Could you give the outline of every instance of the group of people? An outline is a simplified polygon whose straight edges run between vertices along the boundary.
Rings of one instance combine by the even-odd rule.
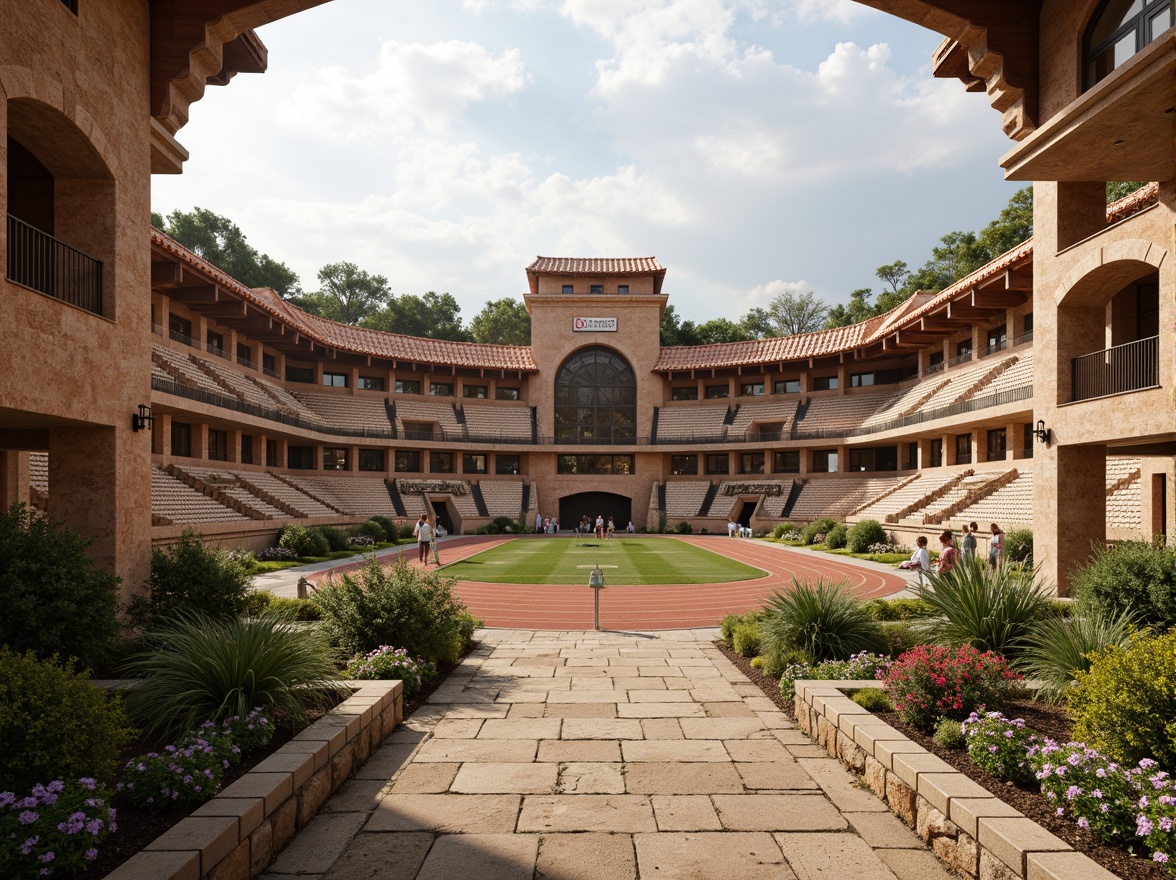
[[[535,522],[535,528],[534,530],[536,534],[547,534],[554,535],[558,534],[559,528],[558,520],[553,517],[544,517],[537,512]]]
[[[954,537],[950,529],[944,530],[939,537],[941,547],[937,561],[932,565],[928,548],[928,539],[924,536],[919,536],[916,541],[916,547],[909,559],[901,563],[899,568],[924,572],[934,571],[940,575],[945,574],[962,562],[967,562],[976,556],[978,546],[976,536],[979,531],[978,523],[972,522],[962,527],[962,535],[959,548],[956,547]],[[1003,559],[1004,543],[1004,534],[998,524],[992,523],[990,527],[992,536],[989,545],[988,562],[991,567],[998,567]]]
[[[432,551],[433,561],[436,565],[440,565],[439,556],[435,546],[437,539],[444,537],[447,533],[443,526],[435,522],[423,512],[414,527],[413,533],[418,542],[418,561],[423,565],[428,566],[430,558],[430,551]]]

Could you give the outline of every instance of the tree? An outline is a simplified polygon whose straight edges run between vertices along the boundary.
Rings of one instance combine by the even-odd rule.
[[[523,302],[511,297],[488,302],[479,314],[472,319],[469,326],[469,330],[475,342],[517,345],[529,345],[531,334],[531,318]]]
[[[876,276],[885,283],[890,285],[893,293],[903,289],[910,274],[907,264],[900,260],[890,264],[881,266],[876,269]]]
[[[744,315],[740,323],[744,330],[748,339],[760,339],[774,335],[771,319],[767,311],[759,307],[753,307]]]
[[[238,226],[229,219],[197,206],[190,212],[174,211],[165,219],[159,214],[152,211],[151,222],[187,248],[208,261],[241,283],[251,288],[270,287],[285,298],[298,295],[301,291],[298,275],[287,266],[254,249]]]
[[[668,305],[662,316],[660,328],[660,345],[665,346],[678,346],[698,344],[698,338],[694,321],[681,321],[673,305]]]
[[[715,318],[698,325],[695,330],[697,339],[696,344],[707,344],[743,341],[751,339],[742,323],[737,323],[725,318]]]
[[[827,328],[846,326],[863,321],[878,313],[870,302],[872,291],[868,288],[862,288],[851,292],[849,305],[836,305],[829,308],[825,326]]]
[[[1107,182],[1106,187],[1107,191],[1106,200],[1108,204],[1123,198],[1141,188],[1147,185],[1146,182],[1140,182]]]
[[[1032,237],[1033,231],[1033,187],[1024,187],[1014,193],[996,220],[992,221],[982,230],[977,238],[978,243],[985,253],[984,260],[980,265],[997,257]]]
[[[800,293],[786,291],[773,298],[768,307],[767,312],[773,331],[770,335],[777,336],[787,336],[814,331],[824,326],[828,305],[811,291]]]
[[[371,275],[350,261],[326,264],[317,274],[323,289],[315,293],[309,294],[303,299],[312,307],[308,310],[334,321],[346,324],[357,324],[366,317],[374,313],[393,296],[388,288],[386,277],[379,275]]]
[[[363,319],[362,326],[372,329],[407,335],[456,341],[471,341],[471,334],[461,325],[460,306],[450,293],[438,294],[430,290],[422,296],[410,295],[390,296],[383,308]]]

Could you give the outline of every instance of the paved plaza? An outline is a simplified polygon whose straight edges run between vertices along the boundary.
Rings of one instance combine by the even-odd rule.
[[[656,633],[481,631],[479,645],[432,696],[365,764],[263,875],[268,880],[311,877],[329,880],[461,880],[634,880],[703,878],[833,880],[944,880],[951,876],[876,796],[858,785],[838,761],[816,746],[713,645],[715,629]]]

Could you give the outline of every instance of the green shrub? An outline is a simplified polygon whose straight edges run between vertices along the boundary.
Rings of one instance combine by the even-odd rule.
[[[879,712],[890,711],[893,707],[884,690],[877,688],[862,688],[856,690],[851,697],[854,703],[872,712]]]
[[[485,625],[483,620],[476,617],[464,608],[458,613],[458,636],[462,646],[459,655],[463,654],[472,647],[475,631]]]
[[[42,660],[56,654],[66,657],[76,657],[83,668],[91,668],[108,660],[117,648],[119,635],[117,587],[120,579],[96,565],[86,549],[90,542],[78,532],[53,519],[36,514],[19,504],[0,516],[0,642],[17,651],[34,651]]]
[[[810,545],[814,543],[818,535],[825,535],[838,524],[835,519],[823,518],[807,525],[801,530],[801,539],[806,545]]]
[[[787,531],[790,531],[793,527],[787,524],[781,523],[774,527],[771,532],[771,536],[776,539],[781,539]]]
[[[1152,758],[1165,767],[1176,766],[1176,690],[1176,631],[1158,637],[1140,638],[1125,648],[1111,646],[1093,656],[1090,671],[1076,673],[1077,684],[1066,693],[1066,702],[1074,719],[1074,738],[1120,762],[1133,764],[1144,758]]]
[[[803,652],[798,650],[785,651],[769,650],[757,658],[760,662],[759,667],[764,674],[774,678],[780,678],[787,667],[806,662],[806,658]]]
[[[761,631],[759,625],[752,623],[741,623],[736,626],[733,632],[732,646],[736,653],[749,658],[759,655],[761,647]]]
[[[916,626],[932,640],[950,646],[969,645],[981,651],[992,651],[1010,658],[1017,656],[1033,626],[1051,611],[1053,596],[1039,583],[1037,572],[1032,569],[1018,569],[1004,565],[992,569],[977,558],[962,562],[943,575],[929,574],[926,580],[913,588],[917,596],[931,607],[936,616]]]
[[[966,743],[960,721],[944,717],[939,719],[935,726],[935,730],[932,738],[935,743],[945,749],[963,749]]]
[[[520,524],[510,517],[504,516],[500,516],[493,519],[491,523],[498,531],[494,533],[522,533],[526,531]]]
[[[920,644],[925,640],[910,621],[899,620],[882,622],[880,625],[886,653],[889,657],[896,659],[904,653]]]
[[[278,542],[279,546],[292,550],[300,557],[319,557],[327,555],[330,550],[327,540],[319,531],[294,524],[285,526],[280,532]]]
[[[404,649],[383,646],[365,654],[352,659],[345,671],[346,678],[357,680],[400,680],[403,684],[404,697],[411,700],[424,686],[436,676],[436,667],[431,663],[414,658]]]
[[[898,599],[874,599],[866,603],[866,609],[872,618],[881,622],[914,620],[932,616],[935,612],[931,605],[920,599],[908,598]]]
[[[1118,543],[1113,549],[1095,548],[1093,558],[1086,566],[1077,570],[1072,577],[1073,595],[1080,606],[1097,609],[1107,616],[1114,617],[1127,610],[1133,612],[1140,624],[1165,629],[1176,623],[1176,550],[1159,543],[1132,541]]]
[[[1005,533],[1004,542],[1004,555],[1005,559],[1012,562],[1033,564],[1033,535],[1031,530],[1025,529],[1017,529]]]
[[[383,567],[378,560],[372,559],[360,569],[328,580],[316,593],[315,600],[322,613],[322,628],[332,643],[348,655],[366,653],[383,645],[405,648],[413,655],[439,664],[453,661],[460,655],[465,639],[464,606],[452,595],[453,580],[433,571],[411,567],[401,556],[392,566]]]
[[[858,652],[879,650],[883,647],[880,625],[871,618],[846,582],[801,582],[794,578],[792,589],[786,593],[774,592],[761,625],[765,647],[769,650],[783,652],[795,649],[803,651],[811,663],[818,663],[824,660],[845,660]]]
[[[347,536],[341,529],[330,526],[321,526],[316,529],[326,540],[330,552],[336,552],[343,551],[348,549],[348,540]]]
[[[400,536],[400,528],[395,521],[388,517],[384,516],[372,516],[369,520],[379,523],[386,535],[388,541],[394,542],[398,540]]]
[[[93,686],[87,675],[75,672],[73,660],[61,661],[56,657],[40,661],[33,652],[19,653],[0,646],[0,766],[0,791],[26,791],[34,785],[60,779],[93,778],[106,781],[114,773],[121,749],[135,734],[128,728],[121,699]]]
[[[829,549],[840,549],[846,547],[848,528],[845,524],[838,524],[827,532],[825,540],[825,546]]]
[[[385,530],[382,524],[376,520],[370,519],[358,527],[356,534],[372,538],[375,542],[380,543],[395,539],[395,534],[390,536]]]
[[[674,527],[673,531],[678,534],[692,534],[692,527],[690,523],[686,521],[681,521]]]
[[[1042,618],[1033,629],[1020,658],[1018,668],[1029,678],[1040,682],[1039,696],[1051,703],[1061,699],[1074,683],[1078,671],[1087,672],[1091,665],[1091,655],[1112,646],[1126,648],[1139,634],[1130,613],[1125,612],[1114,618],[1108,618],[1100,611],[1093,609],[1070,617],[1052,615]]]
[[[1038,744],[1038,738],[1022,719],[1010,719],[997,711],[971,714],[961,725],[966,742],[969,757],[973,763],[1001,779],[1024,785],[1032,784],[1035,780],[1034,770],[1029,764],[1028,751]]]
[[[734,629],[743,619],[742,615],[732,613],[724,616],[720,623],[720,637],[722,641],[729,645],[732,643]]]
[[[180,615],[191,614],[212,618],[229,618],[244,613],[251,584],[251,574],[242,559],[221,548],[206,546],[198,533],[186,529],[174,546],[152,548],[151,561],[150,594],[146,597],[134,597],[129,606],[130,618],[136,626],[149,628]]]
[[[871,519],[864,519],[854,525],[849,531],[847,542],[848,549],[853,553],[867,553],[872,545],[887,543],[887,535],[884,528],[878,521]]]
[[[285,613],[269,612],[257,618],[203,619],[190,614],[177,618],[168,627],[150,632],[144,638],[148,648],[125,664],[124,671],[130,677],[142,679],[140,685],[129,692],[127,702],[131,715],[148,730],[177,735],[206,720],[219,721],[236,716],[244,717],[257,706],[280,712],[299,723],[305,722],[307,706],[323,705],[342,688],[327,644],[316,629],[293,623]]]

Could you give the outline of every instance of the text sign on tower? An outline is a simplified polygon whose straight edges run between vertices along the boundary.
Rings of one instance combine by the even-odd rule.
[[[575,317],[573,320],[573,332],[616,332],[618,329],[618,319],[615,317]]]

